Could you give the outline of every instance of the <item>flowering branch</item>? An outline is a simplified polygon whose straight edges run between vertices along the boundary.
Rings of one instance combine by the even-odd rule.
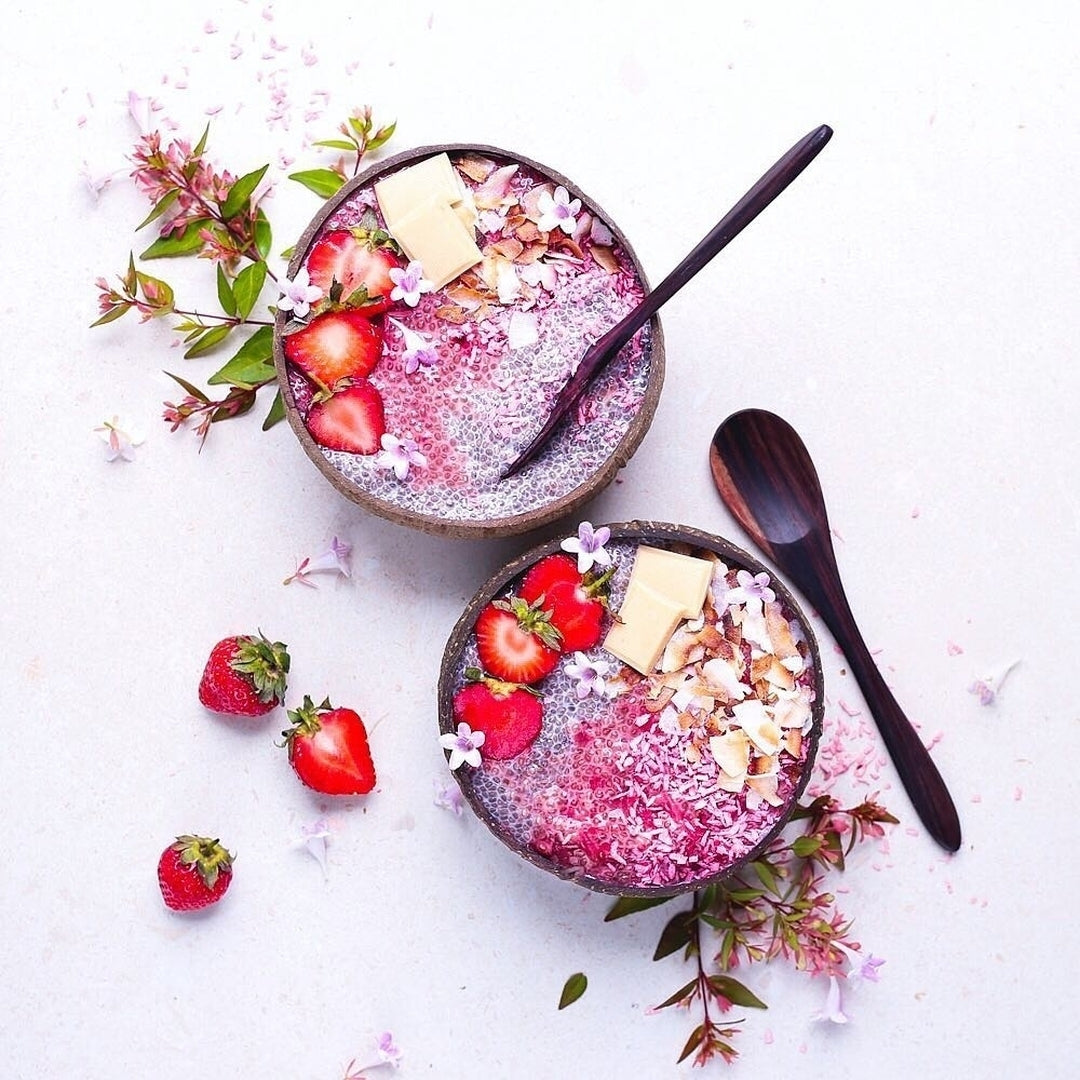
[[[739,1055],[732,1041],[740,1029],[718,1019],[735,1006],[766,1009],[767,1005],[730,973],[741,966],[783,958],[798,970],[829,977],[831,994],[839,989],[839,980],[847,977],[846,965],[859,963],[862,977],[874,979],[881,961],[870,957],[864,960],[858,943],[849,940],[850,924],[836,908],[834,895],[823,887],[828,872],[844,869],[845,857],[858,842],[884,835],[883,825],[897,820],[871,797],[852,809],[844,809],[831,796],[821,796],[809,804],[797,806],[791,820],[802,824],[802,832],[792,840],[780,836],[765,853],[738,874],[694,892],[691,907],[674,915],[663,928],[653,959],[658,960],[679,951],[696,965],[695,976],[656,1008],[701,1006],[701,1019],[686,1041],[678,1061],[692,1057],[694,1066],[703,1066],[717,1056],[730,1063]],[[616,901],[604,918],[608,922],[657,905],[669,899],[623,897]],[[707,939],[717,942],[710,972],[705,960]],[[842,1015],[838,1007],[829,1011],[829,1020]]]
[[[237,177],[211,164],[206,155],[209,126],[193,148],[187,140],[175,139],[166,146],[158,130],[140,136],[131,157],[133,182],[150,200],[151,210],[135,231],[156,223],[159,235],[138,257],[143,261],[190,256],[214,263],[219,314],[176,306],[174,290],[166,281],[139,268],[132,252],[125,272],[111,286],[104,277],[97,278],[99,316],[92,326],[106,325],[135,310],[142,322],[163,317],[178,317],[173,328],[185,346],[184,358],[195,358],[217,350],[238,331],[252,331],[228,361],[208,379],[209,384],[230,387],[224,396],[216,400],[183,378],[169,374],[187,393],[178,403],[165,402],[163,418],[174,430],[192,423],[202,446],[213,423],[243,415],[253,407],[260,388],[276,383],[271,317],[253,315],[261,300],[272,317],[276,307],[262,299],[268,283],[278,284],[268,260],[272,245],[272,227],[261,204],[267,164]],[[395,124],[375,129],[370,107],[363,107],[341,126],[347,140],[328,140],[315,145],[347,148],[355,155],[354,172],[366,153],[382,147],[394,132]],[[343,164],[336,173],[330,169],[290,176],[326,199],[343,184]],[[306,282],[284,282],[279,290],[283,308],[306,304],[311,291]],[[284,406],[279,391],[263,424],[264,431],[284,417]],[[312,179],[326,172],[335,181]]]

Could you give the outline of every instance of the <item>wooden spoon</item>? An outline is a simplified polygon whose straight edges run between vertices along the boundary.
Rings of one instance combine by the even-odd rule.
[[[796,179],[824,147],[834,133],[828,125],[822,125],[809,133],[787,151],[746,193],[669,275],[618,323],[594,343],[584,354],[572,376],[564,385],[539,431],[502,474],[502,478],[510,477],[520,470],[539,453],[556,427],[581,396],[595,375],[606,366],[659,309],[668,300],[749,224]]]
[[[765,410],[749,409],[731,415],[716,429],[710,448],[710,468],[721,498],[752,539],[801,592],[821,616],[847,659],[914,808],[930,834],[945,849],[956,852],[962,840],[956,807],[927,749],[893,697],[868,650],[854,620],[840,580],[822,493],[815,467],[799,435],[785,420]]]

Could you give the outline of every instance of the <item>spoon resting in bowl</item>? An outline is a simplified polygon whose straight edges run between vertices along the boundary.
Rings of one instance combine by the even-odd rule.
[[[815,467],[801,438],[785,420],[765,410],[749,409],[731,415],[716,429],[709,451],[710,469],[722,500],[752,539],[816,609],[847,659],[912,804],[929,833],[945,850],[956,851],[961,845],[961,830],[955,805],[929,753],[884,681],[857,627],[840,580],[823,495]]]
[[[538,432],[502,474],[503,480],[517,473],[541,451],[554,430],[582,395],[594,377],[656,313],[663,304],[673,296],[795,180],[824,147],[834,133],[828,125],[822,125],[807,134],[786,152],[743,196],[669,275],[620,321],[593,344],[584,354],[573,374],[563,386]]]

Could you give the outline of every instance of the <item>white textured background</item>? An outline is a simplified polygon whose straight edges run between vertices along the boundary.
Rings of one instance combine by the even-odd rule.
[[[433,806],[433,783],[445,773],[435,734],[434,688],[442,647],[463,605],[488,574],[539,536],[481,544],[424,537],[363,514],[326,485],[283,424],[264,436],[256,416],[215,429],[204,451],[157,420],[171,367],[201,382],[215,361],[182,362],[167,330],[125,320],[97,330],[94,278],[122,271],[146,205],[123,177],[135,132],[124,107],[129,89],[154,97],[193,139],[213,109],[210,156],[238,174],[269,161],[273,176],[317,162],[307,145],[363,102],[400,124],[391,149],[444,141],[486,142],[517,150],[570,176],[624,228],[655,283],[785,148],[822,121],[837,135],[804,177],[663,311],[669,378],[652,430],[619,480],[587,509],[593,522],[642,517],[688,523],[748,543],[710,488],[708,438],[727,413],[752,404],[777,410],[801,431],[819,466],[851,602],[901,701],[924,731],[961,807],[965,847],[946,861],[922,833],[887,770],[881,798],[903,818],[887,853],[867,848],[841,882],[857,939],[886,961],[880,984],[859,989],[846,1028],[812,1022],[825,986],[775,969],[747,975],[771,1010],[748,1015],[733,1076],[907,1077],[1070,1076],[1077,1053],[1074,823],[1079,720],[1074,672],[1079,524],[1076,198],[1080,21],[1074,3],[741,4],[311,4],[144,0],[134,8],[17,3],[0,47],[3,405],[0,428],[4,744],[0,761],[3,1077],[338,1079],[373,1030],[393,1029],[410,1079],[673,1077],[691,1017],[647,1011],[687,979],[677,959],[649,960],[666,909],[605,926],[606,902],[519,863],[477,823]],[[377,794],[332,808],[329,876],[292,841],[325,805],[298,784],[274,743],[283,715],[251,731],[215,721],[198,706],[194,688],[211,643],[258,626],[291,645],[294,695],[329,693],[367,716],[381,781]],[[162,908],[153,871],[161,848],[180,830],[218,834],[240,856],[229,898],[204,918],[176,919]],[[282,577],[336,533],[355,545],[353,580],[283,589]],[[149,431],[134,463],[106,463],[92,427],[116,411]],[[299,234],[319,202],[283,180],[268,206],[279,250]],[[830,718],[862,702],[819,624],[826,647]],[[969,683],[1020,660],[995,706],[980,707]],[[591,978],[586,997],[561,1014],[554,1009],[565,976],[580,969]],[[163,268],[162,275],[198,293],[205,266]],[[80,176],[118,173],[96,202]]]

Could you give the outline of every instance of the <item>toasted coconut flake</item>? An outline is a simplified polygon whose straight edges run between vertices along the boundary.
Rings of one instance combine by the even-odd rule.
[[[543,215],[538,206],[540,198],[545,193],[551,197],[554,192],[555,185],[549,182],[534,185],[524,195],[521,201],[522,208],[527,218],[537,223]]]
[[[675,693],[674,687],[661,687],[658,694],[650,695],[644,703],[644,707],[648,712],[656,714],[660,713],[669,704]]]
[[[516,260],[519,265],[529,265],[539,260],[547,253],[548,245],[538,239],[541,235],[532,222],[527,222],[516,230],[515,234],[522,243],[522,250]]]
[[[760,776],[774,774],[778,772],[778,758],[774,755],[753,755],[749,763],[747,771],[749,775]]]
[[[688,742],[684,745],[683,752],[684,756],[687,762],[691,764],[698,764],[701,759],[701,752],[698,746],[695,742]]]
[[[511,205],[516,202],[516,198],[511,189],[511,182],[519,168],[518,164],[510,164],[495,170],[474,190],[474,200],[478,209],[497,209],[505,205]]]
[[[778,778],[775,774],[748,777],[746,783],[750,790],[771,806],[781,806],[783,801],[778,795]]]
[[[780,658],[795,656],[799,655],[797,644],[791,632],[789,623],[783,614],[781,605],[777,600],[764,605],[764,615],[766,623],[768,636],[773,644],[772,651]]]
[[[508,236],[488,245],[483,248],[483,254],[500,256],[511,261],[516,261],[524,249],[524,244],[519,240]]]
[[[476,155],[466,155],[456,160],[457,167],[460,172],[478,184],[483,182],[495,169],[495,162],[490,159]]]
[[[792,672],[777,657],[773,656],[768,669],[765,673],[765,677],[771,685],[781,690],[794,690],[795,682]]]
[[[724,734],[712,736],[709,740],[709,747],[715,761],[726,775],[733,778],[740,778],[746,775],[750,762],[750,743],[745,732],[739,729],[733,729]]]
[[[801,751],[803,738],[801,730],[797,728],[789,728],[784,733],[783,745],[785,750],[794,757],[799,758]]]
[[[740,672],[735,666],[734,659],[730,661],[721,657],[714,657],[701,665],[701,675],[705,682],[715,692],[721,692],[727,701],[740,701],[746,697],[747,689],[745,684],[741,681]]]
[[[786,729],[803,729],[811,721],[811,705],[808,694],[804,689],[797,689],[790,692],[782,692],[778,694],[774,710],[774,716],[779,726]]]
[[[676,629],[665,648],[661,662],[661,671],[665,673],[676,671],[705,658],[705,649],[699,642],[696,635],[688,630],[685,623]]]
[[[762,702],[756,698],[744,701],[734,706],[732,711],[735,722],[743,729],[754,744],[762,753],[772,755],[779,751],[781,732],[779,727]]]
[[[610,274],[614,274],[618,272],[620,268],[620,264],[613,250],[609,247],[599,246],[595,245],[590,249],[590,253],[594,261],[602,268]]]

